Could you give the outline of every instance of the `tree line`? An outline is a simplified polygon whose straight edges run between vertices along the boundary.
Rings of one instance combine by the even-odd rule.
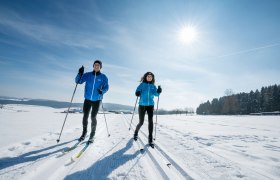
[[[194,109],[190,107],[186,107],[185,109],[178,109],[180,108],[176,109],[170,110],[159,109],[157,112],[157,114],[162,115],[168,115],[172,114],[179,115],[183,115],[194,114]]]
[[[275,85],[270,86],[266,87],[262,87],[260,91],[256,90],[255,92],[251,90],[250,93],[245,93],[233,94],[229,93],[224,96],[220,98],[214,98],[210,103],[209,99],[207,102],[200,104],[196,111],[197,114],[201,114],[222,115],[237,115],[235,114],[245,115],[254,113],[271,112],[280,111],[280,85]]]

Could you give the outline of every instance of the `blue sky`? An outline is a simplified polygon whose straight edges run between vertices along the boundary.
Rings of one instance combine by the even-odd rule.
[[[156,85],[161,85],[163,90],[160,100],[159,108],[170,109],[191,107],[195,109],[200,103],[225,95],[225,89],[231,89],[236,93],[259,89],[263,86],[267,86],[280,83],[280,0],[216,0],[211,1],[163,0],[117,0],[83,0],[79,1],[73,0],[50,1],[32,0],[10,0],[0,2],[0,95],[5,96],[48,99],[70,101],[75,86],[74,79],[80,66],[85,65],[85,71],[92,71],[92,64],[96,58],[103,61],[103,71],[109,78],[110,89],[104,98],[104,102],[118,103],[134,106],[136,98],[134,93],[141,77],[146,71],[152,71],[156,77]],[[197,38],[193,43],[185,44],[180,40],[178,35],[183,26],[193,26],[197,31]],[[73,102],[83,102],[83,85],[79,85]]]

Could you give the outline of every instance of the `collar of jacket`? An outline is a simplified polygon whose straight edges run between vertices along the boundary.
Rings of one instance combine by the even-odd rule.
[[[152,81],[148,82],[149,81],[144,81],[144,83],[151,84],[152,84]]]
[[[102,73],[99,71],[95,73],[95,71],[93,71],[92,74],[95,75],[100,75]]]

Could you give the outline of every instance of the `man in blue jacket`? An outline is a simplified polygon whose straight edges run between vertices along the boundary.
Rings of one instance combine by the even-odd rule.
[[[88,117],[91,109],[91,132],[89,138],[88,143],[92,143],[95,134],[97,123],[96,117],[99,109],[100,104],[103,98],[103,94],[104,94],[108,91],[109,87],[108,83],[108,79],[105,74],[101,73],[100,70],[102,67],[102,63],[100,60],[96,60],[93,64],[93,71],[84,73],[84,67],[82,66],[79,70],[79,72],[75,79],[76,83],[77,83],[81,84],[85,82],[84,95],[85,101],[84,99],[83,111],[84,115],[83,116],[83,131],[81,136],[78,141],[82,141],[84,140],[87,133]]]

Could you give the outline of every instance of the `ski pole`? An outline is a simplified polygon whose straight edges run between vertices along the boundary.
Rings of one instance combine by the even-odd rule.
[[[76,91],[78,83],[77,82],[72,96],[67,112],[67,113],[65,117],[64,122],[62,126],[62,128],[60,132],[59,138],[57,139],[57,143],[59,143],[62,132],[67,118],[71,105],[74,97],[74,95]],[[81,80],[82,76],[83,75],[81,75],[78,81],[79,82]]]
[[[138,100],[138,96],[137,96],[134,108],[131,120],[129,130],[131,129],[131,126],[134,114],[136,106]]]
[[[159,97],[161,96],[158,96],[157,104],[156,113],[156,118],[155,129],[155,133],[154,140],[156,140],[156,131],[157,121],[158,111]]]
[[[104,117],[106,125],[108,136],[109,137],[110,136],[107,123],[104,109],[103,104],[103,102],[101,101],[103,112]]]

